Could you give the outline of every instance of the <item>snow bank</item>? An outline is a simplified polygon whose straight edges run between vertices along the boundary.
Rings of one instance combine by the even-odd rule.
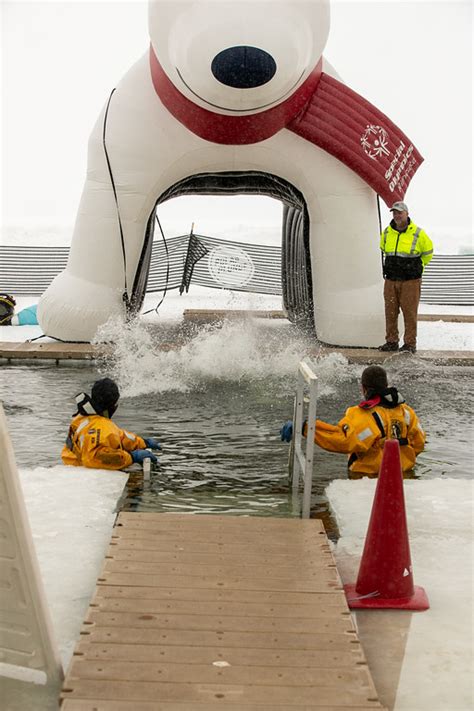
[[[68,664],[99,573],[110,538],[116,515],[115,509],[128,477],[126,472],[87,469],[82,467],[57,466],[52,468],[20,469],[20,477],[36,550],[53,621],[56,636],[64,666]]]
[[[384,693],[384,704],[390,696],[396,697],[394,711],[447,711],[466,711],[472,708],[472,627],[473,543],[473,481],[457,479],[434,479],[430,480],[405,480],[404,485],[408,527],[415,584],[425,588],[430,602],[430,609],[425,612],[414,613],[398,611],[365,611],[356,613],[359,634],[379,691]],[[357,481],[333,480],[326,490],[331,507],[337,519],[340,537],[334,551],[338,568],[344,583],[355,582],[362,552],[376,484],[375,480],[362,479]],[[384,647],[390,651],[391,660],[384,670],[380,668],[380,659],[384,654]],[[398,652],[398,667],[395,674],[392,663]]]

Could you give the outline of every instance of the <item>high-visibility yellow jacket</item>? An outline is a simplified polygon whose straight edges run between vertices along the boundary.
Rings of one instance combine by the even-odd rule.
[[[98,415],[89,415],[85,416],[78,414],[73,419],[70,426],[67,439],[61,454],[63,463],[69,465],[113,470],[122,469],[132,464],[132,458],[129,452],[139,449],[146,449],[146,444],[140,436],[121,429],[109,419]]]
[[[425,436],[414,410],[404,403],[390,409],[379,405],[368,407],[355,406],[348,408],[344,416],[336,426],[320,420],[316,420],[315,443],[327,451],[345,453],[349,455],[348,464],[350,471],[362,475],[377,476],[381,465],[384,443],[387,438],[398,439],[400,444],[401,463],[403,472],[413,469],[417,454],[424,450]]]
[[[421,277],[425,266],[429,263],[433,255],[433,243],[426,233],[410,220],[404,232],[398,232],[395,228],[393,220],[388,227],[381,233],[380,246],[384,256],[384,278],[391,280],[403,280],[416,279]]]

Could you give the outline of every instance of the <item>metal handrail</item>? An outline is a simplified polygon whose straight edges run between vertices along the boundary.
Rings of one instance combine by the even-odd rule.
[[[313,461],[317,395],[317,377],[307,361],[301,361],[298,370],[298,379],[296,396],[293,435],[294,442],[293,455],[293,461],[289,464],[292,468],[292,485],[293,497],[297,498],[301,475],[304,483],[301,518],[309,518],[310,514],[313,472]],[[303,426],[303,413],[306,403],[308,403],[306,445],[304,451],[302,446],[303,438],[302,432]],[[305,390],[309,391],[309,397],[305,398]]]

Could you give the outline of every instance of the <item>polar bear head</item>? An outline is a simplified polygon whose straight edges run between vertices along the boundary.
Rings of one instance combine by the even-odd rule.
[[[242,116],[264,112],[286,101],[308,81],[320,61],[329,31],[329,0],[289,0],[285,2],[269,0],[149,0],[149,27],[152,51],[163,72],[178,91],[195,105],[216,114]]]

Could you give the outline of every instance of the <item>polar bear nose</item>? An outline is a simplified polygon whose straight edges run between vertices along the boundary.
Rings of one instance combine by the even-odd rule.
[[[234,46],[218,53],[211,62],[211,70],[215,78],[223,84],[230,87],[243,89],[261,86],[270,81],[276,72],[276,63],[272,56],[263,50],[250,46]]]

